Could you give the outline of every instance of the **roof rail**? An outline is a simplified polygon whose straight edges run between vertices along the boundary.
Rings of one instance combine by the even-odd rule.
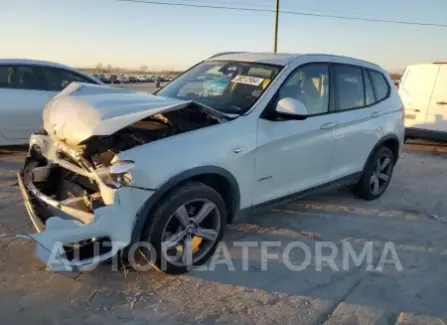
[[[447,61],[436,61],[438,62],[433,62],[433,64],[447,64]]]
[[[208,58],[209,59],[224,55],[234,54],[238,54],[243,53],[245,52],[235,51],[233,52],[221,52],[214,55]]]

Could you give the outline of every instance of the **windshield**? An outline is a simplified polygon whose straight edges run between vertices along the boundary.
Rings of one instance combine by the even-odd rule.
[[[188,71],[159,91],[156,95],[187,100],[193,100],[225,113],[234,113],[241,114],[249,110],[271,83],[280,71],[281,67],[257,63],[221,61],[209,61],[199,64]]]

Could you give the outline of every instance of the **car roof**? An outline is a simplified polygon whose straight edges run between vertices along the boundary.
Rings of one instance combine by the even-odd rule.
[[[67,69],[74,70],[72,67],[57,63],[53,62],[38,60],[24,59],[8,58],[6,59],[0,59],[0,65],[7,64],[12,64],[17,65],[15,64],[28,65],[32,65],[50,67]]]
[[[227,52],[223,53],[220,53],[213,56],[208,59],[210,61],[226,60],[227,61],[235,61],[254,62],[266,64],[272,64],[281,66],[285,66],[299,58],[310,57],[314,57],[319,60],[326,60],[330,62],[334,60],[334,58],[341,59],[347,63],[363,65],[369,65],[381,69],[378,65],[370,62],[354,58],[343,56],[327,54],[311,53],[276,53],[278,54],[270,53],[242,52]]]
[[[216,54],[207,60],[223,60],[234,61],[255,62],[268,64],[272,64],[284,66],[286,65],[301,55],[297,54],[277,53],[278,54],[270,53],[264,53],[242,52],[228,52]]]
[[[12,58],[9,58],[5,59],[0,59],[0,65],[20,65],[37,66],[44,67],[57,68],[66,70],[71,71],[78,74],[83,76],[91,80],[96,82],[101,83],[101,82],[88,74],[81,71],[75,69],[69,66],[53,62],[46,61],[40,60],[22,59]]]

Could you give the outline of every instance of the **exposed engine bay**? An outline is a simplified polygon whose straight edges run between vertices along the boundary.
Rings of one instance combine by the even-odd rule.
[[[109,136],[94,136],[82,143],[86,146],[84,152],[84,157],[89,160],[95,167],[99,168],[105,166],[109,166],[112,159],[117,153],[154,141],[220,123],[219,119],[202,110],[194,104],[183,109],[155,115],[141,120],[126,127]]]

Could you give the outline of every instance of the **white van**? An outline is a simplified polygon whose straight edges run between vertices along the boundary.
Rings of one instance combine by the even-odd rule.
[[[429,64],[420,64],[408,66],[403,75],[399,87],[399,93],[405,108],[405,138],[420,138],[430,140],[447,140],[447,62],[436,62]]]

